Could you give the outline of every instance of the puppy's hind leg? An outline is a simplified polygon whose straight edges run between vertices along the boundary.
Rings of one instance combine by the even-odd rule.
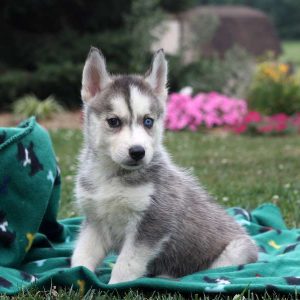
[[[74,252],[71,259],[71,267],[83,266],[94,272],[98,264],[102,261],[106,254],[107,245],[105,243],[103,235],[100,234],[98,229],[93,225],[85,223],[82,228],[77,241]]]
[[[258,252],[257,247],[253,241],[247,236],[240,236],[229,243],[220,255],[212,264],[209,268],[216,268],[230,266],[235,266],[250,263],[257,261]]]

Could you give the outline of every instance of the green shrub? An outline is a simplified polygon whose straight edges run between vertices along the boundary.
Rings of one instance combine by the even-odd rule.
[[[59,105],[53,96],[50,96],[41,102],[35,95],[25,95],[17,100],[13,105],[13,111],[14,115],[18,118],[27,118],[31,116],[36,116],[37,119],[48,119],[52,118],[55,113],[61,112],[64,110],[60,104]]]
[[[192,86],[195,92],[205,92],[216,91],[225,94],[229,96],[244,97],[248,90],[254,70],[254,62],[251,56],[244,50],[238,47],[233,47],[232,49],[228,50],[223,59],[218,57],[206,58],[201,58],[196,62],[183,66],[182,67],[179,58],[172,58],[170,61],[170,82],[171,90],[177,90],[185,86]]]
[[[252,84],[248,97],[249,107],[252,109],[268,115],[279,113],[284,113],[291,115],[300,111],[300,82],[298,82],[296,78],[290,71],[289,65],[275,62],[265,62],[257,66],[257,71]]]
[[[75,64],[68,62],[60,65],[52,64],[54,65],[41,65],[37,71],[33,74],[32,78],[32,82],[29,82],[32,92],[38,95],[38,97],[43,98],[53,94],[57,99],[67,107],[70,108],[78,107],[81,103],[80,94],[81,80],[81,76],[83,65],[83,63],[79,64]]]
[[[9,109],[13,100],[22,95],[29,92],[28,89],[28,83],[30,76],[31,75],[27,72],[19,70],[15,70],[8,72],[0,76],[0,110],[4,109],[5,110]]]
[[[80,96],[81,74],[83,65],[90,47],[95,46],[100,48],[107,59],[109,71],[121,73],[127,72],[134,73],[146,70],[150,59],[149,48],[154,38],[150,30],[161,21],[162,15],[159,5],[159,0],[132,0],[121,3],[115,0],[107,4],[93,0],[90,4],[76,2],[68,12],[60,7],[66,5],[61,2],[46,1],[42,0],[35,6],[25,4],[20,6],[13,3],[6,4],[5,18],[0,19],[0,24],[3,28],[0,35],[5,42],[5,47],[0,45],[0,110],[9,109],[16,98],[32,92],[40,98],[44,98],[51,94],[55,95],[58,101],[68,108],[78,108],[81,104]],[[46,14],[55,10],[55,22],[48,23]],[[87,21],[86,13],[92,14]],[[33,1],[29,0],[25,3]]]
[[[0,109],[9,110],[15,99],[24,95],[33,93],[40,98],[45,98],[52,94],[56,97],[58,101],[68,108],[78,107],[81,103],[80,96],[81,75],[83,64],[74,64],[67,62],[60,65],[40,65],[36,72],[27,72],[20,70],[14,70],[6,73],[0,76]]]

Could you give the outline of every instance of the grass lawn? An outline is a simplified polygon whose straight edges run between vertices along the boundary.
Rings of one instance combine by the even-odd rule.
[[[283,53],[280,58],[282,61],[286,62],[290,62],[294,64],[297,70],[296,71],[298,75],[299,79],[300,77],[300,41],[295,40],[293,41],[283,41],[282,44]]]
[[[192,168],[193,172],[207,189],[211,193],[216,197],[219,202],[226,206],[241,206],[250,210],[263,202],[275,202],[282,210],[289,226],[300,226],[300,174],[299,170],[300,144],[300,136],[272,137],[252,137],[231,135],[224,137],[200,133],[182,132],[175,133],[167,132],[165,142],[176,163],[187,168]],[[63,218],[77,215],[73,199],[73,185],[76,168],[76,157],[78,153],[82,138],[80,131],[70,130],[60,130],[51,133],[56,153],[61,167],[63,180],[62,203],[59,217]]]
[[[253,208],[262,203],[269,202],[276,203],[281,209],[288,225],[300,227],[300,174],[299,170],[300,136],[272,137],[254,137],[230,135],[224,137],[199,133],[181,132],[175,133],[167,132],[165,142],[174,159],[179,165],[191,168],[195,174],[210,193],[214,195],[220,203],[227,207],[234,206],[241,206],[248,209]],[[76,130],[60,130],[51,132],[55,150],[61,167],[63,181],[62,200],[59,218],[71,217],[78,214],[74,206],[73,185],[76,168],[76,159],[82,139],[81,131]],[[130,292],[120,297],[114,295],[95,292],[87,295],[86,299],[149,299],[174,300],[185,299],[180,295],[155,293],[154,295],[146,295],[135,292]],[[59,299],[80,299],[80,294],[68,291],[55,292],[56,297],[52,297],[52,292],[27,294],[23,296],[19,295],[18,299],[44,299],[44,297]],[[273,295],[266,295],[262,298],[246,294],[246,298],[255,299],[284,299]],[[219,296],[204,299],[225,299]],[[194,299],[200,299],[194,295]],[[244,299],[240,297],[234,299]]]
[[[165,142],[175,162],[184,167],[191,168],[193,172],[210,193],[225,207],[238,206],[251,209],[262,203],[269,202],[276,203],[282,211],[288,226],[293,227],[300,227],[300,166],[299,162],[300,154],[300,136],[270,137],[256,137],[229,135],[224,137],[217,135],[209,135],[201,133],[181,132],[175,133],[167,132]],[[61,208],[58,218],[64,218],[79,215],[74,205],[73,188],[76,169],[77,157],[82,139],[80,130],[58,130],[50,132],[61,169],[63,182]],[[142,299],[179,300],[184,299],[183,295],[157,293],[147,295],[133,291],[121,296],[91,291],[84,299]],[[66,290],[38,292],[32,291],[17,295],[16,299],[83,299],[79,293]],[[284,55],[280,58],[284,61],[292,61],[298,69],[298,73],[300,76],[300,42],[283,42]],[[267,295],[261,296],[246,293],[244,298],[241,294],[233,299],[294,299],[292,296],[283,298],[275,295]],[[232,297],[207,297],[203,299],[232,299]],[[193,295],[192,299],[201,299],[197,295]],[[0,299],[11,299],[6,297],[0,295]]]

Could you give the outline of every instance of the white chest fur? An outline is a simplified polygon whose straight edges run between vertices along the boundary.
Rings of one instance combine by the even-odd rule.
[[[119,179],[114,179],[110,180],[102,180],[96,191],[89,192],[79,186],[77,189],[77,195],[79,203],[88,219],[98,224],[100,230],[117,246],[122,241],[127,230],[134,230],[136,224],[144,212],[150,204],[151,199],[150,197],[153,193],[153,185],[150,183],[134,186],[123,185]]]

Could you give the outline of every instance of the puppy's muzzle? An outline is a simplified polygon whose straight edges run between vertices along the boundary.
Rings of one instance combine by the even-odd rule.
[[[138,145],[134,145],[136,146],[132,146],[129,150],[129,155],[134,161],[138,161],[142,159],[143,157],[144,159],[145,154],[145,150],[142,146]]]

